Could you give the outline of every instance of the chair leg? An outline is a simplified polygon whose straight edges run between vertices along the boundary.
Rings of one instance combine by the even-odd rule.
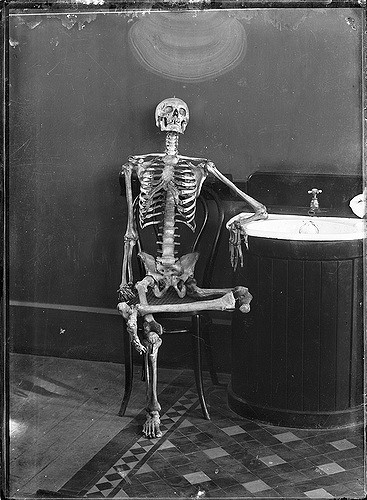
[[[194,369],[196,385],[198,393],[200,404],[202,409],[203,415],[205,419],[210,420],[209,414],[205,400],[203,386],[202,370],[201,351],[201,344],[202,340],[201,333],[201,319],[199,314],[192,315],[192,329],[191,333],[192,337],[192,342],[194,358]]]
[[[205,317],[205,321],[202,328],[206,359],[208,366],[211,380],[213,385],[220,385],[217,373],[214,368],[213,358],[212,343],[210,335],[210,326],[212,325],[212,321],[210,317]]]
[[[212,352],[212,348],[210,332],[210,327],[212,324],[211,318],[206,317],[205,322],[203,326],[203,334],[205,349],[206,357],[210,374],[211,380],[213,385],[220,385],[219,379],[218,381],[218,376],[214,368]]]
[[[133,376],[133,367],[132,348],[132,344],[130,340],[130,337],[126,329],[126,327],[124,324],[123,335],[124,358],[125,368],[125,388],[124,395],[120,409],[118,413],[119,416],[123,416],[125,414],[127,406],[129,402],[132,390]]]
[[[141,356],[142,360],[141,373],[141,381],[146,382],[146,370],[144,356]]]

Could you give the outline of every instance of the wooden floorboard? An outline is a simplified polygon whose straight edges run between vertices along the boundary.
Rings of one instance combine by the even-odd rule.
[[[122,365],[89,361],[12,354],[9,372],[10,378],[10,414],[12,425],[10,441],[10,481],[11,493],[13,497],[23,498],[35,493],[39,489],[57,490],[135,417],[144,408],[145,396],[145,386],[140,380],[140,367],[135,368],[133,393],[125,418],[117,415],[122,398],[124,377]],[[163,390],[180,371],[161,369],[159,373],[159,390]]]

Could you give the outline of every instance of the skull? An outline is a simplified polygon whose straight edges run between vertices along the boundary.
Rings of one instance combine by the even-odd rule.
[[[156,124],[160,129],[162,131],[175,132],[184,133],[184,132],[189,121],[189,110],[187,104],[179,98],[172,97],[164,100],[157,105],[155,113]]]

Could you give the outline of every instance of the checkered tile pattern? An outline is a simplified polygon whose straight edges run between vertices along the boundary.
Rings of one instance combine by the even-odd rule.
[[[168,449],[175,446],[164,438],[169,431],[182,417],[192,406],[198,404],[198,398],[197,393],[190,388],[168,411],[161,416],[161,424],[162,438],[148,439],[141,437],[121,457],[93,487],[87,492],[85,496],[90,497],[96,497],[101,496],[106,497],[111,495],[115,489],[118,489],[118,496],[124,494],[120,487],[125,483],[127,477],[133,469],[138,468],[136,466],[142,462],[153,448],[160,450]],[[147,471],[151,469],[146,463],[145,465]]]
[[[136,435],[117,458],[109,463],[105,450],[101,457],[101,464],[106,472],[84,483],[80,480],[66,483],[64,491],[72,487],[79,496],[105,498],[172,498],[176,497],[245,498],[365,498],[365,475],[363,466],[364,442],[362,428],[351,428],[332,430],[311,430],[289,429],[266,425],[241,418],[228,409],[226,397],[226,386],[207,389],[207,400],[210,406],[211,421],[203,420],[195,389],[190,389],[167,410],[162,417],[162,438],[149,440]],[[85,468],[80,475],[82,479],[86,474]],[[129,425],[124,432],[129,433]]]

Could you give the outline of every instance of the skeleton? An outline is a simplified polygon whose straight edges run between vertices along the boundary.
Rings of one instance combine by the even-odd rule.
[[[249,311],[252,297],[247,288],[240,286],[230,289],[205,289],[198,287],[194,275],[195,266],[199,256],[197,252],[184,255],[176,259],[175,252],[176,224],[184,224],[195,231],[195,220],[196,200],[200,193],[202,185],[208,174],[212,174],[230,188],[253,208],[254,214],[247,218],[246,222],[266,218],[267,214],[264,206],[240,190],[218,170],[209,159],[183,156],[178,153],[178,142],[179,134],[183,134],[189,121],[189,109],[185,102],[177,98],[168,98],[158,104],[155,114],[156,124],[166,135],[165,152],[131,156],[122,168],[125,180],[128,216],[127,227],[124,239],[124,254],[122,268],[122,278],[119,290],[118,310],[125,320],[131,341],[138,352],[144,354],[147,385],[146,419],[142,433],[149,438],[160,437],[160,406],[157,396],[157,357],[163,331],[162,327],[154,318],[153,314],[161,312],[179,312],[221,310],[234,310],[236,306],[244,313]],[[159,256],[153,256],[143,252],[138,253],[147,274],[141,281],[134,283],[132,265],[132,251],[138,239],[137,223],[142,229],[150,225],[162,224]],[[244,222],[242,218],[240,223],[235,222],[230,229],[230,251],[233,266],[242,261],[241,238],[244,233]],[[147,294],[150,288],[156,297],[163,297],[171,286],[180,298],[187,296],[194,298],[194,302],[182,304],[148,305]],[[138,199],[138,221],[135,221],[132,191],[132,175],[134,171],[141,185]],[[140,342],[137,332],[138,316],[143,318],[143,338]]]

